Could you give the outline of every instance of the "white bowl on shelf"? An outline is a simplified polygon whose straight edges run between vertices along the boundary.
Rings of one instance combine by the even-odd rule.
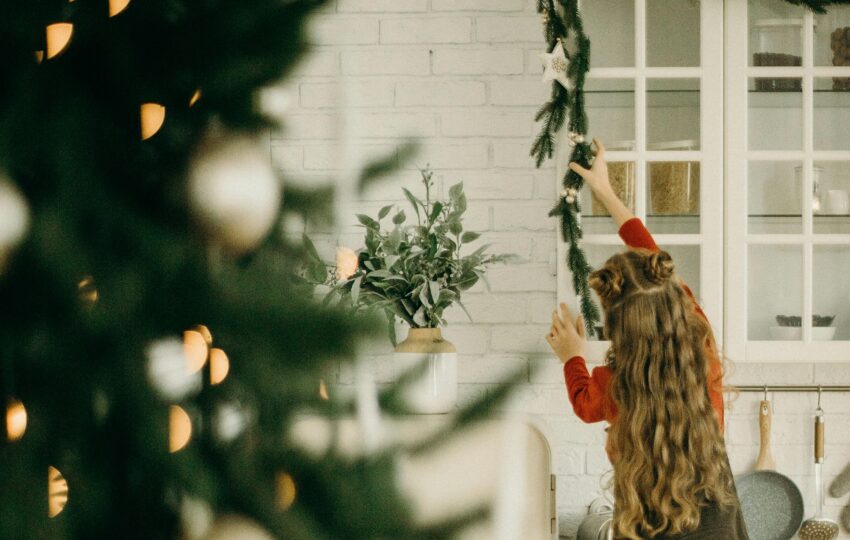
[[[777,341],[798,341],[802,339],[802,327],[770,326],[769,331],[772,340]],[[837,327],[831,326],[829,327],[812,327],[812,341],[828,341],[833,340]]]

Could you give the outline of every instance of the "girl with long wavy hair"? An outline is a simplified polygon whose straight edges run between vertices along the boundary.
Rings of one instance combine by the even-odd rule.
[[[609,422],[606,448],[614,469],[612,482],[614,499],[613,536],[618,539],[737,540],[748,539],[722,435],[724,416],[721,361],[710,325],[687,285],[677,277],[671,255],[659,249],[645,227],[617,197],[609,182],[603,146],[594,139],[598,151],[591,170],[572,162],[569,168],[581,175],[608,209],[629,249],[610,258],[602,267],[591,274],[590,285],[598,294],[605,315],[604,334],[611,344],[605,365],[588,372],[584,358],[585,331],[583,318],[573,321],[565,304],[561,304],[561,315],[553,312],[553,323],[547,341],[563,363],[568,395],[576,415],[586,422]]]

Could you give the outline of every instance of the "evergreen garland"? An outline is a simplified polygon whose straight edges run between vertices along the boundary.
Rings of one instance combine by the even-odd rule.
[[[827,6],[834,5],[850,5],[850,0],[786,0],[789,4],[805,6],[816,13],[822,14],[827,12]]]
[[[555,47],[559,40],[564,44],[565,51],[570,61],[567,74],[573,85],[573,90],[569,91],[557,81],[552,81],[552,91],[550,100],[542,106],[535,117],[536,121],[542,122],[542,128],[534,142],[531,151],[538,167],[553,155],[556,135],[566,122],[573,148],[570,160],[588,168],[593,155],[590,145],[585,139],[588,126],[583,89],[586,75],[590,66],[590,41],[584,32],[577,0],[557,0],[566,15],[561,17],[553,0],[538,0],[537,12],[542,16],[544,24],[544,34],[549,50]],[[592,270],[580,245],[582,234],[580,219],[581,208],[577,195],[583,184],[581,176],[569,169],[562,180],[564,190],[549,215],[560,217],[562,239],[569,244],[566,263],[573,276],[573,287],[580,300],[580,307],[589,336],[593,334],[600,317],[599,309],[593,302],[588,284],[588,276]],[[571,36],[575,45],[568,50],[567,43]]]
[[[564,45],[565,51],[570,61],[567,74],[573,85],[572,92],[556,81],[552,81],[551,98],[537,112],[534,120],[542,123],[541,129],[533,143],[530,154],[535,160],[537,168],[553,156],[557,134],[566,121],[568,125],[569,137],[573,148],[570,160],[588,169],[593,152],[585,137],[588,126],[584,96],[584,82],[590,67],[590,40],[585,34],[577,0],[557,0],[564,14],[563,18],[559,13],[554,0],[538,0],[537,11],[543,18],[544,36],[550,52],[560,40]],[[587,282],[592,269],[580,244],[582,233],[580,218],[581,207],[577,195],[583,184],[583,179],[569,168],[562,179],[563,191],[549,215],[560,217],[562,239],[569,245],[566,263],[572,274],[573,287],[581,302],[580,306],[589,335],[593,335],[595,327],[601,318],[597,307],[593,302]],[[826,7],[832,5],[850,5],[850,0],[784,0],[791,4],[804,6],[816,13],[826,13]],[[567,44],[571,35],[574,46],[568,50]]]

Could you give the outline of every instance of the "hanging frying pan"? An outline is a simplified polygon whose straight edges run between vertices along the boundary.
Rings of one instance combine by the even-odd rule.
[[[766,398],[761,402],[759,412],[760,440],[760,452],[755,471],[736,477],[736,484],[742,512],[747,528],[750,540],[789,540],[794,537],[803,520],[804,514],[803,498],[799,489],[794,482],[787,477],[771,469],[775,467],[770,450],[771,405]]]

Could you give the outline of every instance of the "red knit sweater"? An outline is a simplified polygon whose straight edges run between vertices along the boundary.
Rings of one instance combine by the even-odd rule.
[[[612,372],[608,366],[594,367],[592,374],[588,372],[584,358],[576,355],[564,364],[564,373],[569,399],[577,416],[585,422],[592,423],[604,420],[610,423],[615,420],[617,413],[610,391]],[[637,217],[625,222],[618,233],[628,246],[634,248],[643,248],[655,251],[659,249],[649,232]],[[709,396],[722,430],[724,425],[724,407],[722,391],[722,376],[720,360],[715,357],[712,361],[709,382]],[[693,294],[687,286],[683,285],[687,294],[693,298]],[[696,311],[705,318],[705,314],[697,304]]]

